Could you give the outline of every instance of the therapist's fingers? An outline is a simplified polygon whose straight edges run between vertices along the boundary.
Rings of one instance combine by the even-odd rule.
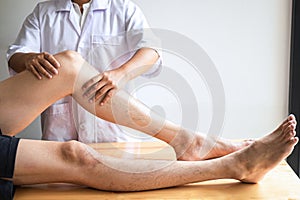
[[[59,62],[57,61],[53,55],[46,52],[44,54],[44,58],[51,63],[52,66],[57,69],[58,68],[61,66]]]
[[[97,83],[102,79],[102,75],[100,74],[92,78],[84,84],[83,83],[82,90],[83,90],[85,91],[89,89],[89,88]]]
[[[48,60],[44,59],[42,60],[40,60],[40,65],[42,65],[45,70],[49,72],[53,75],[57,75],[58,73],[58,71]]]
[[[105,85],[105,82],[102,81],[102,75],[100,74],[87,81],[82,87],[82,88],[84,91],[83,95],[84,97],[88,97],[89,98],[94,97],[96,92]]]
[[[25,61],[26,69],[32,72],[38,79],[42,79],[42,76],[44,76],[48,78],[52,78],[52,76],[58,74],[58,72],[57,68],[61,66],[60,65],[58,61],[54,58],[54,56],[46,52],[41,52],[43,53],[34,53]]]
[[[27,67],[27,70],[34,74],[40,81],[42,78],[42,77],[38,71],[37,71],[33,65],[31,65]]]
[[[114,88],[112,85],[105,85],[105,86],[98,90],[95,95],[95,101],[97,101],[98,100],[110,90]]]
[[[98,91],[102,89],[105,85],[105,82],[101,81],[99,81],[99,82],[90,87],[85,93],[84,96],[89,98],[93,99]]]
[[[116,89],[113,89],[109,90],[106,94],[104,98],[100,103],[100,106],[102,106],[110,100],[117,90]]]
[[[52,75],[44,68],[45,67],[41,65],[40,62],[36,62],[34,63],[34,67],[39,73],[39,74],[43,75],[48,78],[52,78]]]
[[[55,59],[53,55],[52,55],[47,52],[44,52],[38,55],[36,60],[35,61],[39,62],[35,64],[38,71],[44,75],[49,78],[52,78],[52,75],[57,75],[58,73],[58,72],[57,68],[61,66],[60,65],[59,62]]]
[[[96,94],[100,89],[106,85],[106,82],[101,79],[101,80],[97,82],[95,81],[99,79],[97,78],[98,79],[94,79],[92,83],[91,81],[87,86],[87,88],[83,95],[84,97],[93,98],[94,98]],[[90,87],[90,84],[94,84],[92,85]]]

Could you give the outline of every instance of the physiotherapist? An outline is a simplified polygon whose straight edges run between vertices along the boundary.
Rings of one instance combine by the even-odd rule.
[[[96,98],[104,97],[100,106],[107,102],[117,90],[126,86],[129,81],[139,76],[151,77],[157,75],[161,69],[160,52],[151,42],[145,31],[149,26],[141,10],[132,2],[128,0],[52,0],[38,3],[33,11],[25,20],[16,40],[8,49],[7,56],[10,73],[14,74],[27,70],[31,71],[38,79],[49,78],[58,75],[60,65],[53,55],[64,50],[73,50],[78,52],[92,65],[99,71],[99,75],[90,80],[87,84],[96,86]],[[119,126],[95,117],[86,111],[69,96],[58,101],[43,112],[41,116],[42,139],[60,141],[77,140],[85,143],[130,141],[132,138],[125,133]]]

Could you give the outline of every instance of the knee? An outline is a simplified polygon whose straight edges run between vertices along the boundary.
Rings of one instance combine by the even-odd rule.
[[[72,164],[76,166],[78,166],[83,167],[87,165],[91,165],[94,159],[92,157],[89,151],[89,150],[88,146],[82,143],[75,141],[68,141],[70,142],[66,142],[62,143],[61,152],[62,157],[64,161]]]
[[[79,72],[84,63],[84,59],[82,57],[78,52],[70,50],[66,50],[55,55],[55,57],[62,67],[59,69],[64,71],[62,72],[76,77]]]
[[[67,51],[63,51],[57,54],[58,55],[60,55],[64,57],[64,58],[70,62],[76,62],[78,58],[79,60],[81,57],[81,56],[78,52],[70,50],[65,50]]]

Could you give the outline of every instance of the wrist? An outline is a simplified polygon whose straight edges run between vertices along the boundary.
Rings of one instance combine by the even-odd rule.
[[[8,66],[14,70],[14,71],[18,73],[23,71],[26,70],[26,63],[29,58],[32,57],[33,53],[24,53],[18,52],[14,54],[10,57],[10,58],[8,62]]]
[[[120,66],[120,67],[116,69],[117,73],[121,75],[119,76],[122,77],[123,81],[127,81],[126,82],[130,81],[133,77],[132,78],[132,73],[131,73],[129,68],[125,65],[124,65]]]

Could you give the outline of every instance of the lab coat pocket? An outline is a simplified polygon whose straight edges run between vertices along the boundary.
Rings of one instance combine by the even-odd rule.
[[[65,114],[69,113],[69,103],[62,103],[58,104],[54,104],[48,108],[49,110],[48,114],[51,115],[56,115]]]
[[[89,60],[93,66],[105,66],[99,71],[105,71],[109,69],[110,68],[107,68],[120,59],[120,58],[128,53],[128,48],[125,35],[119,34],[121,35],[93,35],[91,40],[92,42],[92,48],[91,48]],[[116,64],[120,65],[124,62],[119,62]],[[125,59],[121,59],[123,61]]]
[[[123,42],[125,45],[125,37],[121,35],[92,35],[92,41],[93,45],[110,45],[117,46],[122,44]]]
[[[61,103],[59,104],[55,104],[51,106],[42,114],[42,119],[43,139],[50,140],[62,141],[66,141],[70,140],[77,139],[77,135],[71,110],[69,109],[71,108],[69,103]]]

